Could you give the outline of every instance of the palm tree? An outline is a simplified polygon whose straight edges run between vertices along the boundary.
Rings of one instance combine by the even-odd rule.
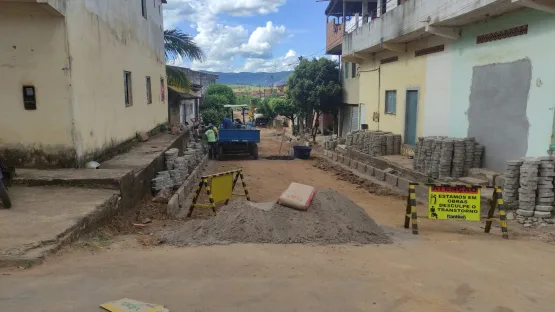
[[[201,48],[195,43],[192,36],[177,29],[164,30],[164,43],[166,60],[174,60],[178,58],[186,58],[199,61],[204,61],[205,55]],[[185,73],[174,67],[166,66],[168,80],[168,84],[177,87],[184,89],[188,89],[190,87],[190,83]]]

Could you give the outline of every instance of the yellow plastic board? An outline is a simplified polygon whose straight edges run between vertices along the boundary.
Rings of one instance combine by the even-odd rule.
[[[171,311],[160,305],[141,302],[131,299],[126,298],[106,303],[99,306],[107,311],[114,312],[169,312]]]
[[[480,204],[481,188],[476,187],[456,186],[429,186],[428,199],[428,219],[447,220],[480,221]]]
[[[212,196],[214,200],[214,203],[218,203],[232,198],[233,186],[233,171],[231,173],[219,176],[218,176],[212,178],[211,187]]]

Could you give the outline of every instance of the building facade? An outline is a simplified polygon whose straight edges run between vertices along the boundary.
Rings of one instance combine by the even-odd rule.
[[[351,77],[353,68],[357,68],[357,78],[344,82],[345,102],[363,107],[365,117],[359,116],[359,122],[368,124],[369,129],[389,131],[403,136],[403,143],[413,147],[418,136],[476,137],[477,141],[486,146],[485,167],[502,171],[506,160],[528,156],[548,155],[553,149],[554,117],[555,101],[551,95],[555,86],[554,72],[555,64],[552,60],[555,48],[551,43],[555,37],[555,2],[539,0],[475,0],[453,1],[408,0],[398,2],[393,7],[388,0],[385,9],[382,1],[332,1],[328,9],[335,5],[333,23],[346,24],[340,42],[331,47],[327,41],[328,54],[336,54],[341,51],[343,75]],[[331,32],[330,37],[338,35]]]
[[[172,86],[169,87],[171,93],[169,105],[169,121],[171,125],[181,125],[192,126],[198,123],[200,107],[203,103],[206,90],[209,86],[215,84],[218,77],[218,75],[197,71],[195,71],[187,68],[173,67],[185,73],[189,80],[191,85],[188,91]]]
[[[120,1],[98,0],[0,0],[0,88],[2,113],[0,113],[0,157],[15,165],[26,166],[74,167],[101,156],[105,151],[135,137],[137,132],[148,131],[167,121],[165,57],[164,52],[162,0]]]

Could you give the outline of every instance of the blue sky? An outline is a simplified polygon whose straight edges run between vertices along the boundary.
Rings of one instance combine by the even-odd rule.
[[[273,72],[292,69],[299,56],[323,56],[325,43],[325,18],[324,11],[328,2],[316,2],[316,0],[171,0],[164,6],[165,28],[178,28],[194,36],[198,45],[202,47],[208,58],[202,63],[185,60],[176,60],[175,64],[197,69],[228,72],[251,71]]]

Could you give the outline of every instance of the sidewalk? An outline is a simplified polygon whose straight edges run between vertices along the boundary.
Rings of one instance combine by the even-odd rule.
[[[136,146],[127,152],[116,156],[100,165],[100,169],[51,169],[47,170],[29,169],[17,169],[14,184],[9,190],[13,206],[9,209],[0,208],[0,267],[4,266],[21,265],[25,266],[38,263],[48,254],[57,251],[60,247],[73,241],[85,233],[101,226],[116,214],[132,210],[150,190],[150,182],[157,172],[164,170],[164,152],[171,147],[183,150],[188,140],[189,131],[177,136],[163,133],[152,137],[147,141]]]

